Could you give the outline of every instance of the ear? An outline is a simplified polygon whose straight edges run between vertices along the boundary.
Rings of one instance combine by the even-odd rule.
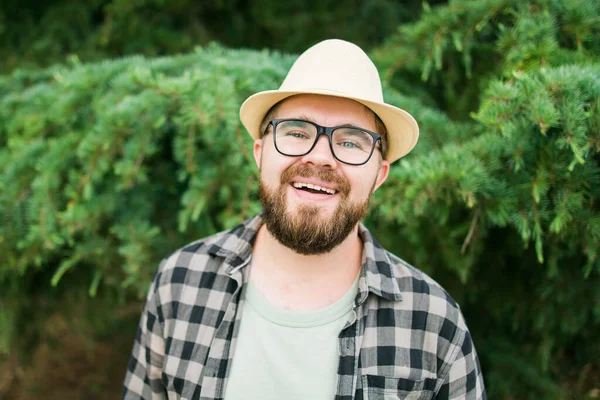
[[[256,164],[259,169],[260,169],[262,153],[262,148],[263,140],[261,139],[255,139],[253,147],[253,152]]]
[[[381,161],[378,172],[373,191],[377,190],[385,181],[387,178],[389,173],[390,165],[389,161],[385,160],[381,160]]]

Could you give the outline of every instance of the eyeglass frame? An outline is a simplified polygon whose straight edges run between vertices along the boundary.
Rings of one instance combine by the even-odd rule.
[[[330,127],[323,126],[311,121],[295,118],[286,118],[282,119],[274,119],[268,122],[263,134],[264,138],[268,133],[269,126],[273,126],[273,142],[276,149],[282,155],[290,157],[301,157],[310,153],[316,145],[321,135],[326,135],[328,138],[329,146],[332,154],[336,160],[344,164],[358,166],[366,164],[371,158],[378,141],[379,143],[379,150],[381,151],[382,136],[379,134],[366,129],[350,125],[341,125]],[[354,128],[368,133],[373,139],[373,144],[370,152],[366,160],[361,163],[352,163],[344,161],[338,158],[333,149],[333,139],[332,135],[335,130],[342,128]],[[297,155],[291,155],[284,153],[278,148],[276,138],[276,128],[278,124],[290,121],[305,122],[317,127],[317,132],[313,144],[305,153]]]

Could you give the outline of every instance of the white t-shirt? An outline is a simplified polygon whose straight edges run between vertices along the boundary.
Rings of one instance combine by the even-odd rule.
[[[338,335],[349,319],[353,311],[353,303],[358,291],[358,276],[352,286],[344,296],[333,304],[323,309],[311,312],[298,312],[283,310],[274,306],[250,281],[245,291],[245,299],[237,342],[225,392],[225,400],[272,399],[330,400],[335,397],[339,359],[338,344]]]

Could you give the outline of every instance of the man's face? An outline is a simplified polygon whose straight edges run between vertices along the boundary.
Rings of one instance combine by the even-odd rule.
[[[368,162],[363,165],[355,166],[342,163],[333,156],[327,136],[322,135],[310,153],[299,157],[285,156],[276,151],[273,141],[273,131],[271,126],[265,138],[256,140],[254,146],[254,155],[260,170],[260,193],[266,227],[278,241],[300,254],[320,254],[329,252],[343,241],[353,230],[360,219],[364,217],[371,194],[386,180],[389,170],[389,163],[381,158],[380,152],[376,149]],[[315,95],[296,95],[282,102],[277,109],[273,119],[294,118],[309,120],[323,126],[351,125],[376,132],[374,114],[360,103],[341,98]]]

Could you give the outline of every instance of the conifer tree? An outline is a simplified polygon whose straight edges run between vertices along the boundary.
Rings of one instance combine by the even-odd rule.
[[[600,4],[592,1],[528,1],[486,0],[482,1],[451,1],[447,6],[428,9],[416,23],[404,25],[374,54],[390,84],[444,110],[453,121],[462,121],[463,128],[447,130],[442,119],[422,122],[422,135],[416,151],[392,170],[392,183],[398,190],[383,192],[373,220],[379,227],[395,217],[399,225],[388,233],[388,245],[449,286],[465,310],[482,359],[491,398],[581,398],[597,387],[600,350],[594,343],[600,335],[600,259],[600,215],[597,210],[600,193]],[[401,199],[391,208],[392,198]]]
[[[388,181],[375,195],[366,223],[386,247],[438,280],[463,307],[481,359],[490,398],[585,398],[598,388],[600,319],[600,214],[597,207],[600,200],[600,10],[595,1],[462,1],[431,8],[416,23],[405,25],[373,54],[386,80],[386,101],[410,111],[422,126],[417,149],[392,167]],[[185,243],[230,227],[260,211],[256,193],[257,173],[251,153],[251,141],[237,118],[240,104],[249,94],[278,86],[295,57],[275,52],[235,50],[213,45],[190,54],[160,58],[130,57],[96,63],[77,62],[34,72],[16,71],[0,78],[0,249],[3,263],[0,273],[0,353],[25,353],[24,325],[43,319],[31,298],[53,299],[58,292],[85,290],[103,306],[100,320],[109,321],[115,305],[105,299],[142,297],[160,259]]]

